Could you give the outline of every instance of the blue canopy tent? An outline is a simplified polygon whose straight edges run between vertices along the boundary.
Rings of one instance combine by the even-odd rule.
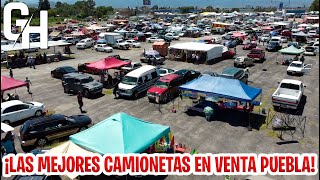
[[[278,36],[280,34],[276,31],[271,31],[270,34],[272,36]]]
[[[208,75],[204,75],[179,87],[180,90],[185,91],[184,95],[187,96],[193,96],[199,93],[206,96],[207,97],[220,97],[239,101],[248,102],[253,102],[255,98],[261,94],[262,90],[262,89],[249,86],[236,79],[231,79],[220,77],[215,77]]]
[[[111,153],[142,153],[158,140],[170,132],[170,127],[152,123],[148,122],[142,120],[128,115],[124,113],[120,112],[120,113],[115,114],[101,122],[86,130],[70,136],[70,141],[76,144],[81,147],[90,151],[102,154]]]

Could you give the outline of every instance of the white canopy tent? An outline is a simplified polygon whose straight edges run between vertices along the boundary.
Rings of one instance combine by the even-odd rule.
[[[11,44],[5,45],[1,45],[1,50],[5,52],[12,51],[16,51],[28,49],[35,48],[40,48],[40,42],[31,42],[29,48],[23,48],[21,43]],[[71,45],[71,43],[69,43],[62,41],[48,41],[48,47],[63,46]]]
[[[176,49],[188,51],[196,51],[205,52],[207,53],[206,58],[207,61],[210,60],[221,57],[223,52],[224,47],[223,45],[215,44],[209,44],[194,42],[188,42],[186,43],[180,43],[170,46],[169,49]]]

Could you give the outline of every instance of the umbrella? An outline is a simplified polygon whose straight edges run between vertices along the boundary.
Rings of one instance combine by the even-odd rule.
[[[7,124],[1,122],[1,133],[6,132],[8,132],[14,130],[14,128]]]

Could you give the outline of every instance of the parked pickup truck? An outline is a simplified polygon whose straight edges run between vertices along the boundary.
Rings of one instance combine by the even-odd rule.
[[[299,61],[294,61],[288,66],[287,71],[288,76],[290,74],[294,75],[292,74],[297,74],[302,75],[310,70],[311,70],[312,65],[310,64],[304,64],[303,62]]]
[[[280,84],[276,91],[273,93],[272,98],[272,104],[275,108],[278,107],[293,109],[298,109],[299,104],[302,96],[303,95],[304,87],[305,87],[302,82],[297,80],[283,79],[280,83]]]
[[[126,50],[130,48],[130,44],[123,40],[123,39],[120,39],[116,40],[116,45],[115,43],[113,47],[118,49],[122,49]]]
[[[256,48],[255,48],[251,50],[249,54],[247,54],[247,57],[257,60],[261,62],[265,60],[265,53],[262,49]]]

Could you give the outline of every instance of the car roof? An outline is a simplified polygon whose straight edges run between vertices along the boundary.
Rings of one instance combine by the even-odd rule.
[[[227,75],[233,75],[240,71],[241,69],[233,67],[228,67],[224,69],[223,68],[222,74]]]
[[[292,63],[297,64],[303,64],[303,62],[299,61],[292,61]]]
[[[134,77],[138,77],[142,74],[146,72],[156,68],[157,67],[149,65],[145,65],[128,73],[126,76]]]
[[[53,114],[51,115],[39,117],[37,117],[27,120],[24,124],[27,126],[34,125],[38,125],[43,123],[53,118],[55,119],[64,118],[65,116],[61,114]]]
[[[298,80],[288,79],[284,79],[280,82],[283,83],[296,84],[300,85],[302,82]]]
[[[171,81],[176,79],[182,76],[175,74],[169,74],[160,78],[160,81],[165,82],[171,82]]]
[[[65,68],[69,68],[76,69],[70,66],[62,66],[60,67],[56,67],[59,68],[63,68],[63,69]]]
[[[17,105],[24,104],[22,101],[18,100],[10,100],[12,101],[8,101],[1,103],[1,109],[5,109],[12,106]]]
[[[67,73],[69,74],[65,74],[64,77],[77,78],[82,79],[90,77],[90,76],[84,74],[78,73]]]

